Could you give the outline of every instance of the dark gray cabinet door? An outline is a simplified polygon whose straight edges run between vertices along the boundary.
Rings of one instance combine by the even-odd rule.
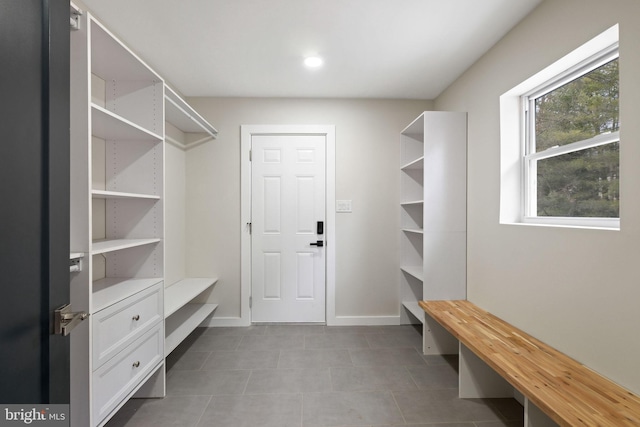
[[[53,335],[53,310],[69,302],[69,0],[0,0],[0,288],[0,403],[69,403],[69,336]]]

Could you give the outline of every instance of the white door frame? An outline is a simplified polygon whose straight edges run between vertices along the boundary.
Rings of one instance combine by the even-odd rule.
[[[240,321],[241,325],[247,326],[251,324],[251,310],[249,304],[249,299],[251,295],[251,238],[248,225],[251,221],[251,169],[250,154],[252,135],[321,135],[326,137],[326,204],[325,245],[326,267],[326,321],[328,325],[335,324],[335,270],[336,264],[335,247],[335,125],[241,125],[241,316]]]

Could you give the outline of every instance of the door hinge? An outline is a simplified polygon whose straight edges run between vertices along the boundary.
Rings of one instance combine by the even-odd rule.
[[[252,296],[250,296],[249,299],[249,308],[252,308]]]
[[[75,31],[79,30],[80,28],[80,17],[83,13],[81,9],[78,8],[71,5],[70,6],[70,30]]]
[[[252,224],[253,223],[249,222],[247,223],[246,224],[247,228],[250,235],[252,234]]]
[[[249,160],[251,163],[252,159],[252,150],[249,150]]]

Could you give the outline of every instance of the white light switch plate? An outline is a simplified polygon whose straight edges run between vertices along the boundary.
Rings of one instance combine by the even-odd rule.
[[[352,212],[352,200],[336,200],[336,212],[339,212],[348,213]]]

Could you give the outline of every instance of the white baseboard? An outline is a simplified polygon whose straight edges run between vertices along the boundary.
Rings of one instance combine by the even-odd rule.
[[[396,316],[337,316],[333,319],[327,319],[327,326],[381,326],[400,325],[400,315]],[[251,323],[240,317],[212,317],[199,325],[203,327],[243,327],[250,326]]]

